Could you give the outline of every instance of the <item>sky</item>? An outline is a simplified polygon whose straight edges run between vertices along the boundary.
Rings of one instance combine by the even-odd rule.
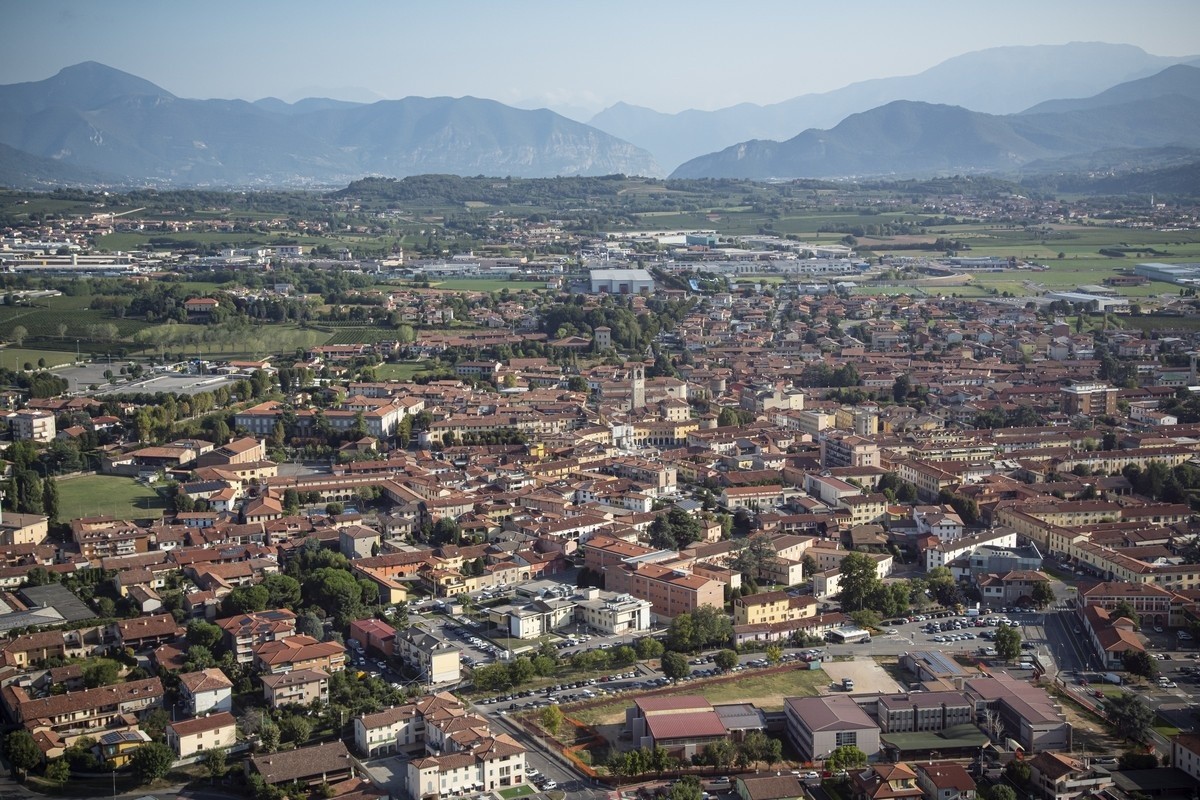
[[[132,73],[182,97],[257,99],[270,96],[292,101],[311,95],[365,101],[416,96],[477,96],[525,108],[549,107],[580,120],[619,101],[671,113],[690,108],[710,110],[745,102],[766,104],[871,78],[914,74],[959,54],[997,46],[1096,41],[1133,44],[1159,56],[1200,55],[1200,3],[1195,0],[992,0],[889,0],[457,0],[202,0],[4,0],[0,50],[0,84],[41,80],[70,65],[90,60]]]

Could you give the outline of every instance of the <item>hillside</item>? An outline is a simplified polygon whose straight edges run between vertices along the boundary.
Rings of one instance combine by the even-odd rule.
[[[749,141],[690,161],[672,173],[672,178],[733,177],[764,179],[804,177],[907,176],[961,172],[1012,171],[1034,162],[1107,150],[1200,145],[1200,68],[1177,66],[1165,73],[1105,92],[1107,99],[1066,111],[999,116],[970,111],[960,107],[900,101],[849,117],[831,130],[810,129],[784,142]]]
[[[932,104],[954,105],[989,114],[1011,114],[1055,98],[1089,97],[1118,84],[1152,75],[1169,66],[1195,59],[1154,56],[1130,45],[1079,42],[1062,45],[999,47],[963,54],[915,75],[861,81],[830,92],[807,94],[769,105],[741,104],[712,111],[687,110],[674,115],[619,102],[590,119],[589,124],[650,151],[658,162],[671,168],[697,156],[752,139],[785,140],[809,128],[831,128],[849,116],[898,100],[921,101]]]
[[[470,98],[409,98],[366,105],[318,99],[289,104],[270,98],[253,103],[237,100],[195,100],[179,98],[137,77],[90,62],[68,68],[41,82],[0,86],[0,143],[37,159],[51,159],[67,167],[101,171],[129,184],[241,186],[245,187],[339,185],[364,175],[403,176],[431,172],[537,177],[620,173],[654,175],[661,171],[648,154],[612,136],[548,111],[521,111],[493,101]],[[13,151],[0,152],[0,169],[7,169],[18,157]],[[51,179],[48,174],[32,174],[31,184]],[[25,158],[22,175],[39,163]]]

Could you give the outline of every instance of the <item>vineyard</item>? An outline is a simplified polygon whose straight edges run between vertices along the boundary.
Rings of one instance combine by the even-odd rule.
[[[372,344],[383,341],[396,339],[397,333],[394,329],[386,328],[338,328],[326,343],[339,345],[352,344]]]
[[[14,330],[20,327],[25,329],[24,342],[33,342],[45,347],[74,350],[76,339],[86,343],[106,343],[130,336],[150,326],[146,321],[134,319],[119,319],[104,311],[87,309],[89,297],[61,297],[49,299],[50,307],[32,306],[0,306],[0,339],[14,341]]]

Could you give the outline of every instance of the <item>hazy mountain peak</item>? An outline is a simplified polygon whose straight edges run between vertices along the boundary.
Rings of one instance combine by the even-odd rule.
[[[784,140],[810,128],[831,128],[850,115],[899,99],[950,104],[992,114],[1010,114],[1050,99],[1091,96],[1117,84],[1156,73],[1166,67],[1196,58],[1155,56],[1133,45],[1096,42],[1074,42],[1061,45],[1002,46],[961,54],[914,75],[865,80],[829,92],[805,94],[770,105],[743,104],[709,112],[692,110],[673,115],[619,103],[597,114],[588,123],[650,151],[660,163],[669,166],[750,139]]]

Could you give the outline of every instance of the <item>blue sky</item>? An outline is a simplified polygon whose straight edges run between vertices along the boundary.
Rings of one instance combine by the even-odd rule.
[[[522,107],[546,106],[583,116],[620,100],[672,113],[687,108],[714,109],[742,102],[769,103],[870,78],[917,73],[957,54],[996,46],[1095,41],[1130,43],[1160,56],[1200,54],[1200,4],[1194,0],[1006,0],[986,3],[958,0],[808,2],[804,0],[521,0],[329,1],[299,0],[10,0],[4,3],[4,29],[0,34],[0,83],[39,80],[79,61],[94,60],[143,77],[182,97],[237,98],[328,96],[357,100],[446,95],[487,97]]]

